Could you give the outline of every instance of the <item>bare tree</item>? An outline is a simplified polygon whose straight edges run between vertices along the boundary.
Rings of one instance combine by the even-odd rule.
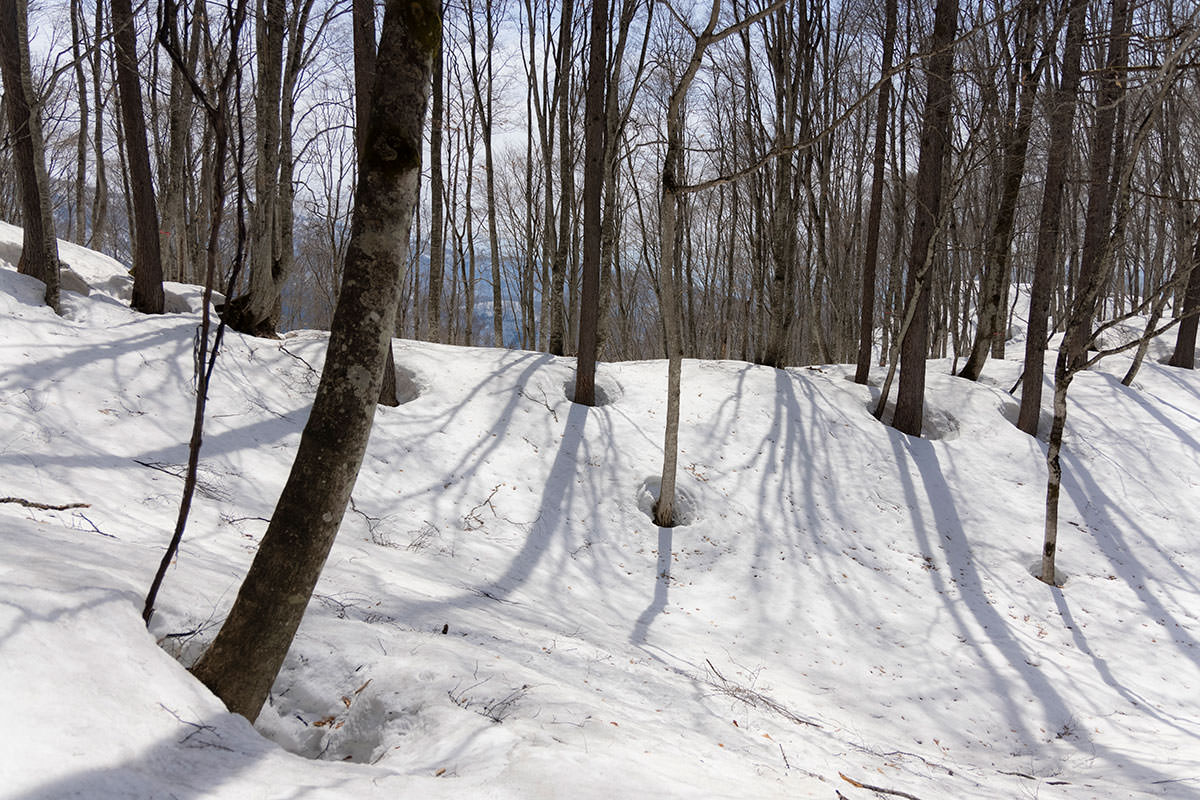
[[[495,75],[493,60],[499,29],[499,20],[504,11],[503,0],[483,0],[483,36],[479,37],[476,23],[477,3],[469,2],[466,11],[470,49],[470,73],[477,118],[480,125],[484,151],[485,181],[492,291],[493,346],[504,347],[501,260],[497,219],[497,206],[495,188],[495,168],[493,146]],[[481,42],[484,49],[483,64],[479,63],[479,46]]]
[[[683,344],[680,326],[681,308],[675,268],[677,257],[680,201],[685,192],[697,190],[695,186],[686,186],[682,172],[684,111],[687,94],[702,64],[706,52],[710,46],[777,11],[784,4],[781,0],[721,30],[717,30],[720,13],[721,0],[713,0],[706,25],[698,34],[693,33],[693,48],[683,68],[673,82],[666,109],[666,144],[660,181],[658,282],[665,344],[668,360],[668,387],[663,459],[659,496],[654,506],[654,520],[661,528],[675,525],[675,510]]]
[[[595,382],[600,304],[600,283],[602,226],[601,203],[604,180],[605,126],[605,61],[608,38],[607,0],[592,0],[586,100],[583,237],[583,282],[580,312],[580,329],[576,381],[574,396],[575,402],[590,406],[595,404]]]
[[[934,16],[933,31],[929,41],[930,53],[926,68],[927,90],[915,191],[916,204],[908,268],[906,297],[913,314],[912,323],[903,337],[901,347],[901,368],[896,407],[892,424],[900,431],[917,436],[922,435],[925,377],[928,348],[929,292],[927,282],[917,277],[928,271],[937,245],[935,235],[941,211],[944,167],[950,132],[954,41],[957,28],[958,0],[938,0]]]
[[[975,339],[969,356],[958,376],[977,381],[989,354],[994,351],[1002,352],[1007,333],[1006,311],[1011,249],[1017,207],[1033,120],[1033,113],[1040,78],[1048,62],[1050,47],[1045,48],[1035,65],[1034,54],[1040,13],[1038,0],[1021,0],[1013,33],[1016,55],[1007,79],[1008,101],[1002,122],[1000,174],[997,181],[999,196],[985,252],[985,266],[979,292],[980,297]]]
[[[192,670],[234,712],[256,719],[287,653],[340,525],[368,441],[402,280],[396,265],[406,263],[411,220],[418,193],[423,126],[433,55],[442,32],[438,0],[388,0],[377,57],[366,151],[362,160],[345,277],[331,331],[327,361],[295,462],[257,554],[230,613],[216,639]]]
[[[1030,307],[1018,428],[1036,437],[1039,421],[1050,302],[1059,250],[1064,189],[1069,169],[1070,136],[1080,81],[1081,56],[1087,0],[1070,0],[1065,48],[1059,86],[1052,96],[1049,147],[1038,231],[1033,282],[1031,288]]]
[[[1196,232],[1196,243],[1193,250],[1182,308],[1180,312],[1181,320],[1174,350],[1169,362],[1171,366],[1194,370],[1198,322],[1200,322],[1200,216],[1197,216],[1194,227]]]
[[[18,266],[20,272],[41,280],[45,285],[44,301],[58,313],[59,309],[59,267],[57,243],[52,213],[39,108],[32,85],[26,0],[0,0],[0,71],[4,86],[4,101],[9,133],[13,141],[15,171],[21,197],[22,221],[24,226],[22,254]]]
[[[857,383],[866,384],[869,376],[875,319],[876,274],[879,236],[882,211],[883,187],[887,145],[887,128],[891,87],[891,72],[897,25],[897,0],[886,0],[881,73],[884,80],[879,89],[872,170],[872,185],[867,222],[861,302],[859,344],[855,377]]]
[[[373,0],[352,0],[352,17],[355,83],[355,116],[356,130],[355,143],[360,162],[366,156],[366,138],[369,128],[372,85],[376,72],[376,48],[375,5]],[[385,360],[378,404],[390,407],[398,406],[394,349],[389,336],[387,356]]]
[[[130,0],[111,0],[110,6],[116,57],[117,80],[123,126],[133,213],[130,223],[133,242],[133,269],[134,279],[131,307],[144,313],[162,314],[164,307],[163,276],[157,206],[146,135],[146,116],[143,109],[133,12]]]
[[[426,337],[432,341],[443,341],[442,299],[445,258],[444,231],[444,219],[443,135],[444,109],[443,41],[439,40],[433,59],[431,84],[432,88],[430,136],[430,193],[431,197],[430,258],[428,296],[428,312],[425,318],[427,329]]]

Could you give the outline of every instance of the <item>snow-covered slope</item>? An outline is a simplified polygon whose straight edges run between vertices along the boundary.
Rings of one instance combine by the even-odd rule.
[[[179,313],[144,318],[123,307],[130,280],[119,263],[66,247],[62,256],[93,287],[90,296],[66,293],[62,319],[40,305],[41,285],[0,264],[0,496],[51,505],[88,504],[58,511],[0,503],[0,674],[8,732],[0,752],[0,798],[376,798],[877,797],[859,783],[928,798],[1200,796],[1200,492],[1200,377],[1148,362],[1133,389],[1105,370],[1080,377],[1072,391],[1060,545],[1067,586],[1052,591],[1029,575],[1040,549],[1045,446],[1014,430],[1016,362],[989,363],[981,385],[949,377],[947,362],[931,363],[927,438],[906,437],[872,419],[872,395],[839,366],[780,371],[734,362],[685,362],[680,485],[689,524],[659,530],[648,517],[660,467],[666,366],[659,362],[603,364],[599,378],[609,403],[589,410],[567,400],[573,362],[535,353],[396,342],[397,358],[415,398],[380,412],[353,501],[307,616],[256,730],[232,715],[179,665],[196,657],[226,614],[285,478],[319,377],[325,335],[301,331],[276,342],[229,335],[216,372],[202,455],[201,490],[149,634],[140,621],[141,600],[174,525],[192,410],[192,351],[199,296],[194,287],[170,286]],[[0,225],[0,259],[10,260],[20,231]]]

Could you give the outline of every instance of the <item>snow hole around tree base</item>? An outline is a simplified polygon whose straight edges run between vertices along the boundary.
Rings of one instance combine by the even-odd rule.
[[[699,501],[695,494],[677,483],[676,486],[674,512],[674,528],[693,524],[701,519]],[[638,487],[636,496],[638,508],[653,522],[655,521],[654,507],[659,497],[661,488],[661,476],[649,476]]]
[[[595,407],[610,405],[616,402],[624,394],[620,383],[610,376],[597,372],[595,379]],[[575,403],[575,389],[576,381],[573,373],[571,378],[564,383],[563,389],[566,399]]]
[[[947,410],[939,408],[931,403],[926,398],[923,413],[921,438],[929,440],[953,440],[959,438],[961,431],[961,426],[957,417]],[[887,404],[881,421],[890,427],[895,413],[895,401],[892,397]],[[880,392],[878,388],[871,386],[872,400],[865,406],[869,414],[874,415]]]
[[[399,405],[403,405],[420,397],[425,387],[417,373],[409,368],[397,363],[395,367],[396,387],[396,397]]]
[[[1054,582],[1055,587],[1062,588],[1066,585],[1071,576],[1056,565],[1055,569]],[[1029,564],[1027,570],[1031,576],[1040,581],[1042,573],[1042,563],[1040,557],[1038,560]]]

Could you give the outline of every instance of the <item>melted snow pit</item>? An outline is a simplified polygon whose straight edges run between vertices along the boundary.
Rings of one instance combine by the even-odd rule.
[[[681,487],[677,483],[674,512],[675,527],[690,525],[701,519],[699,504],[695,496],[686,489]],[[659,496],[661,485],[661,476],[652,476],[645,479],[639,486],[637,490],[637,503],[640,510],[654,522],[654,507]]]
[[[396,395],[398,403],[402,405],[418,398],[422,392],[422,386],[417,374],[412,370],[397,363],[395,367],[396,379]]]
[[[948,411],[933,406],[926,402],[923,415],[922,438],[929,440],[952,440],[960,437],[960,424],[958,418]],[[890,426],[895,412],[895,402],[889,402],[885,410],[883,421]],[[874,399],[866,405],[867,410],[873,417],[878,399]]]
[[[1065,586],[1070,578],[1069,574],[1056,565],[1055,568],[1054,582],[1055,586],[1061,588]],[[1028,565],[1027,570],[1029,574],[1040,581],[1042,573],[1042,564],[1040,559]]]
[[[623,394],[622,388],[618,382],[609,377],[598,374],[595,379],[595,401],[594,406],[605,406],[616,402]],[[574,403],[575,383],[574,376],[563,385],[564,396],[570,401]]]

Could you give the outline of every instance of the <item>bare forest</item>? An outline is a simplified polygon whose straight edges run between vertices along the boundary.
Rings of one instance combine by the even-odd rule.
[[[191,433],[176,526],[144,606],[147,626],[202,484],[200,454],[218,353],[270,340],[314,376],[319,372],[283,342],[320,340],[324,362],[283,495],[267,523],[241,591],[211,644],[189,669],[233,711],[255,720],[270,694],[348,510],[372,521],[351,499],[378,416],[404,401],[413,377],[396,354],[418,340],[428,359],[456,344],[463,363],[539,353],[574,359],[563,399],[576,415],[611,402],[621,386],[597,381],[597,363],[665,361],[665,401],[648,413],[665,437],[645,447],[662,472],[640,484],[659,537],[659,579],[670,585],[671,528],[688,524],[687,476],[710,481],[679,445],[686,369],[762,366],[782,404],[801,373],[840,374],[834,385],[867,397],[870,430],[887,432],[899,465],[940,432],[929,398],[948,385],[994,391],[1013,435],[1046,473],[1021,472],[1006,488],[1035,485],[1039,566],[1023,575],[1062,588],[1067,576],[1056,567],[1060,507],[1076,508],[1063,468],[1074,469],[1067,397],[1080,374],[1121,363],[1115,389],[1137,391],[1139,369],[1194,368],[1200,298],[1200,6],[1193,0],[592,0],[167,0],[135,5],[130,0],[0,1],[0,220],[20,227],[21,245],[0,253],[37,286],[39,313],[66,320],[90,287],[60,252],[87,247],[121,262],[103,285],[142,321],[190,310],[182,297],[203,287],[189,341]],[[502,482],[462,520],[492,511]],[[559,420],[550,398],[515,391]],[[81,507],[50,505],[9,497],[41,511]]]

